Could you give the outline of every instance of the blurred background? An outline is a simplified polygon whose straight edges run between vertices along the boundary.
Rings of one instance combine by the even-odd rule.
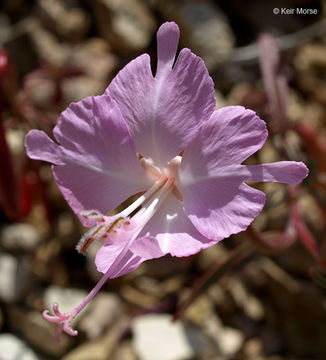
[[[326,275],[326,137],[326,2],[317,0],[262,0],[258,1],[198,0],[0,0],[0,339],[0,360],[62,359],[67,360],[245,360],[326,359]],[[95,249],[91,248],[85,256],[79,255],[74,248],[84,230],[58,190],[48,164],[27,159],[23,144],[25,134],[31,129],[42,129],[50,135],[60,113],[71,103],[89,95],[101,94],[118,71],[137,55],[147,51],[151,56],[154,69],[156,58],[156,31],[162,22],[174,20],[181,28],[180,48],[187,47],[203,58],[215,83],[217,106],[242,105],[255,110],[267,123],[270,136],[263,149],[247,161],[251,164],[284,160],[304,161],[310,168],[310,176],[301,185],[294,187],[277,184],[263,184],[256,186],[267,194],[267,203],[263,212],[247,231],[232,237],[194,256],[183,258],[166,257],[145,263],[134,272],[109,282],[77,320],[75,326],[81,332],[77,338],[63,337],[63,345],[58,345],[54,339],[55,326],[42,320],[41,311],[57,300],[63,309],[69,310],[83,298],[100,277],[94,266]]]

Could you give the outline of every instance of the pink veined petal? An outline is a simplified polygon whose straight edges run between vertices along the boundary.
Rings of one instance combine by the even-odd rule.
[[[174,22],[162,24],[157,34],[158,48],[158,65],[155,78],[152,74],[149,55],[145,54],[140,56],[124,67],[112,81],[106,91],[118,104],[121,111],[127,122],[136,145],[137,152],[148,158],[152,158],[156,165],[164,167],[170,160],[184,149],[197,134],[200,123],[208,119],[215,108],[214,85],[202,60],[187,49],[183,49],[180,53],[173,68],[179,37],[179,28]]]
[[[245,230],[252,221],[257,217],[264,207],[265,199],[265,194],[243,183],[243,177],[231,176],[203,180],[187,184],[179,184],[181,193],[182,191],[185,211],[191,221],[198,231],[208,238],[218,240]]]
[[[183,196],[185,210],[189,218],[196,228],[205,236],[212,239],[217,239],[224,238],[241,231],[245,230],[248,226],[259,214],[262,210],[265,202],[265,194],[243,183],[243,181],[261,181],[282,182],[288,184],[296,184],[302,181],[308,174],[308,169],[303,163],[287,161],[251,166],[246,166],[242,165],[226,168],[221,168],[214,175],[204,176],[199,180],[198,176],[196,181],[190,181],[178,182],[179,188]]]
[[[185,150],[176,183],[183,196],[185,210],[191,221],[200,232],[206,237],[219,239],[244,230],[262,210],[265,200],[265,194],[248,186],[243,181],[278,181],[292,184],[299,182],[307,175],[307,169],[302,163],[288,162],[283,162],[253,166],[240,165],[242,161],[252,154],[262,146],[267,136],[266,124],[257,117],[255,113],[242,107],[228,107],[214,112],[209,121],[202,125],[199,135]]]
[[[77,215],[81,210],[90,209],[97,209],[104,213],[109,212],[127,198],[132,195],[147,188],[148,181],[136,155],[134,144],[126,124],[116,103],[107,96],[99,96],[95,97],[89,97],[77,103],[71,104],[61,115],[58,123],[53,132],[59,145],[55,143],[43,133],[38,131],[31,131],[27,136],[25,142],[28,155],[32,158],[51,162],[55,165],[52,169],[57,183],[65,198]],[[81,221],[86,225],[90,223],[81,217]]]
[[[170,254],[179,257],[188,256],[196,253],[203,249],[208,247],[214,244],[222,238],[212,240],[203,236],[200,232],[197,231],[187,216],[180,201],[176,199],[174,195],[170,194],[157,212],[146,226],[145,226],[140,235],[143,236],[142,241],[136,241],[133,245],[133,252],[135,253],[142,254],[148,243],[157,243],[163,254]]]
[[[143,262],[147,260],[160,257],[166,255],[161,250],[158,245],[156,241],[151,241],[151,239],[136,239],[135,241],[127,253],[119,263],[111,269],[110,273],[110,277],[113,278],[121,276],[130,272],[134,270]],[[98,272],[106,273],[109,268],[122,251],[127,242],[128,241],[123,241],[105,245],[103,245],[99,250],[96,256],[95,262]],[[135,253],[133,251],[135,244],[139,244],[139,247],[136,246],[137,250],[140,250]]]
[[[297,184],[307,177],[309,171],[305,164],[301,162],[289,161],[278,162],[255,165],[236,165],[212,168],[208,171],[198,174],[192,171],[192,163],[188,162],[188,164],[184,165],[176,182],[179,187],[191,185],[204,180],[216,179],[230,179],[231,182],[256,182],[278,182],[288,184]],[[193,168],[196,168],[196,163]],[[204,164],[200,164],[201,167]]]
[[[300,183],[303,179],[307,177],[309,171],[305,164],[301,162],[287,161],[278,162],[265,164],[248,166],[242,165],[243,171],[245,177],[245,181],[270,182],[279,182],[289,184],[295,184]]]
[[[157,50],[158,58],[157,71],[157,75],[165,69],[170,70],[172,68],[175,58],[178,47],[180,32],[178,26],[173,22],[166,23],[161,26],[157,33],[157,40],[158,46]]]
[[[268,133],[265,122],[260,119],[253,111],[245,109],[241,106],[228,106],[215,111],[209,120],[202,125],[199,136],[185,149],[180,170],[180,176],[185,182],[187,177],[189,181],[217,172],[220,173],[220,168],[237,165],[240,165],[243,161],[262,147],[265,142]]]

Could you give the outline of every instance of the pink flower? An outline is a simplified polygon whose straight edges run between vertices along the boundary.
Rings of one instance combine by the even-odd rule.
[[[68,314],[61,314],[55,303],[53,316],[43,314],[48,320],[60,323],[58,334],[63,330],[73,336],[77,333],[69,327],[70,322],[95,294],[107,279],[123,275],[133,270],[146,260],[163,256],[168,253],[174,256],[188,256],[208,247],[229,236],[244,230],[262,210],[265,202],[265,194],[249,186],[245,182],[258,181],[268,181],[295,184],[307,176],[308,170],[303,163],[287,161],[254,166],[240,165],[243,161],[262,147],[267,137],[266,125],[254,112],[239,106],[231,106],[215,111],[214,85],[202,60],[187,49],[182,49],[175,61],[179,37],[179,27],[174,23],[164,23],[157,32],[158,52],[158,62],[156,74],[152,75],[149,55],[144,54],[132,61],[119,72],[102,96],[90,97],[69,106],[61,115],[53,133],[57,143],[53,142],[45,133],[37,130],[30,131],[25,142],[28,155],[32,158],[44,160],[53,163],[52,169],[56,182],[68,203],[86,226],[94,226],[81,240],[78,249],[82,253],[96,238],[104,242],[96,257],[96,268],[105,275],[83,302]],[[135,193],[140,195],[131,205],[117,215],[111,216],[106,214]]]

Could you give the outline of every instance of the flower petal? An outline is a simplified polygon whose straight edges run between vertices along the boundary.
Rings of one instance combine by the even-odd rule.
[[[137,152],[146,157],[152,158],[156,166],[165,166],[167,162],[183,150],[197,134],[199,124],[209,118],[215,107],[214,90],[214,85],[202,60],[187,49],[181,51],[174,67],[172,68],[176,53],[179,36],[179,27],[174,23],[165,23],[160,28],[157,34],[158,48],[158,68],[154,78],[152,74],[149,55],[145,54],[140,56],[124,67],[112,81],[106,91],[118,104],[121,111],[127,122],[136,145]]]
[[[96,97],[89,97],[77,103],[71,104],[61,115],[58,123],[53,132],[59,145],[50,140],[44,133],[33,131],[28,134],[25,142],[28,154],[31,158],[44,160],[54,163],[53,172],[58,185],[65,198],[77,215],[81,210],[90,209],[97,209],[104,213],[109,212],[127,198],[132,195],[147,188],[148,181],[136,155],[135,147],[126,124],[116,103],[107,96],[98,96]],[[80,218],[85,225],[89,223]]]
[[[143,236],[143,242],[136,241],[132,247],[134,253],[142,254],[144,246],[149,243],[153,243],[157,242],[159,247],[164,254],[170,253],[173,256],[181,257],[191,255],[196,253],[203,249],[208,247],[216,243],[217,239],[213,240],[209,240],[200,233],[196,229],[187,217],[180,201],[176,199],[174,195],[169,195],[158,211],[144,228],[139,236]]]
[[[124,246],[126,245],[125,242],[118,242],[102,246],[97,253],[95,260],[96,267],[99,272],[106,273],[115,260],[123,250]],[[136,269],[141,263],[142,258],[139,256],[134,256],[130,249],[117,266],[111,269],[110,278],[114,278],[123,275]]]
[[[176,199],[173,195],[169,195],[157,212],[145,226],[141,233],[139,238],[132,243],[128,252],[120,263],[115,266],[111,273],[110,277],[115,277],[123,275],[134,270],[143,262],[150,259],[161,257],[169,253],[174,256],[182,257],[191,255],[198,252],[202,249],[210,246],[216,243],[216,240],[209,240],[196,230],[186,215],[179,200]],[[127,240],[112,243],[102,246],[98,252],[95,261],[98,271],[105,273],[126,246]]]
[[[120,262],[110,270],[110,277],[113,278],[121,276],[130,272],[136,269],[141,263],[145,261],[153,258],[157,258],[165,255],[160,249],[156,241],[148,241],[151,239],[136,239],[132,246]],[[99,250],[96,256],[95,263],[97,267],[97,270],[103,273],[106,273],[115,260],[123,250],[126,245],[127,241],[121,241],[105,245],[103,245]],[[134,254],[133,250],[134,247],[136,247],[138,251]],[[134,244],[138,244],[138,246]]]
[[[249,181],[276,182],[279,182],[289,184],[296,184],[302,181],[308,175],[309,171],[305,164],[301,162],[287,161],[273,163],[249,166],[242,166],[246,179],[244,180]]]
[[[181,184],[180,191],[182,192],[185,210],[190,220],[196,228],[199,231],[205,236],[211,239],[220,240],[238,232],[245,230],[248,226],[262,210],[265,202],[265,194],[243,183],[242,177],[235,177],[225,177],[202,180],[188,185]]]
[[[231,179],[231,181],[244,182],[278,182],[288,184],[297,184],[307,177],[309,171],[305,164],[301,162],[289,161],[285,161],[256,165],[239,165],[227,166],[214,169],[205,172],[205,169],[200,174],[194,160],[193,163],[187,163],[182,168],[176,183],[179,187],[191,185],[200,181],[212,179]],[[204,161],[198,165],[204,169]]]
[[[180,178],[184,181],[194,181],[207,175],[220,174],[220,169],[226,167],[238,165],[243,161],[262,147],[267,137],[267,131],[265,122],[260,119],[255,113],[240,106],[228,106],[215,111],[209,120],[202,127],[199,136],[185,149],[180,170]]]
[[[293,162],[282,162],[253,166],[240,165],[242,161],[259,149],[264,144],[267,134],[266,125],[253,111],[238,106],[224,108],[215,112],[207,122],[203,124],[199,135],[185,150],[179,171],[179,175],[176,184],[182,194],[186,213],[193,224],[204,236],[213,239],[219,239],[244,230],[262,210],[265,200],[265,195],[261,192],[246,185],[244,181],[278,181],[293,184],[301,181],[307,174],[307,169],[304,164]]]
[[[63,155],[60,146],[52,141],[43,131],[37,130],[32,130],[28,132],[28,133],[25,139],[25,145],[27,154],[30,158],[34,159],[47,161],[57,165],[63,165],[64,163],[63,158],[62,160]]]

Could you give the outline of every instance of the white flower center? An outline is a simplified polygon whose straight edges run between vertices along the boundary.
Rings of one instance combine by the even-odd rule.
[[[167,167],[168,168],[161,169],[154,165],[153,161],[151,159],[143,158],[140,160],[141,164],[149,178],[155,181],[164,178],[168,178],[174,181],[176,177],[181,163],[182,157],[180,156],[175,156],[169,163]]]
[[[173,189],[175,195],[178,197],[178,192],[174,185],[175,180],[181,163],[181,157],[176,155],[169,163],[166,169],[162,170],[155,166],[151,160],[144,158],[141,159],[141,163],[146,173],[154,182],[150,188],[125,209],[119,213],[113,216],[104,215],[96,210],[84,211],[80,214],[87,219],[93,219],[97,221],[97,225],[84,235],[77,246],[79,252],[84,253],[92,242],[97,239],[101,239],[104,244],[109,244],[118,241],[129,241],[130,245],[138,236],[141,231],[147,223],[153,216]]]

